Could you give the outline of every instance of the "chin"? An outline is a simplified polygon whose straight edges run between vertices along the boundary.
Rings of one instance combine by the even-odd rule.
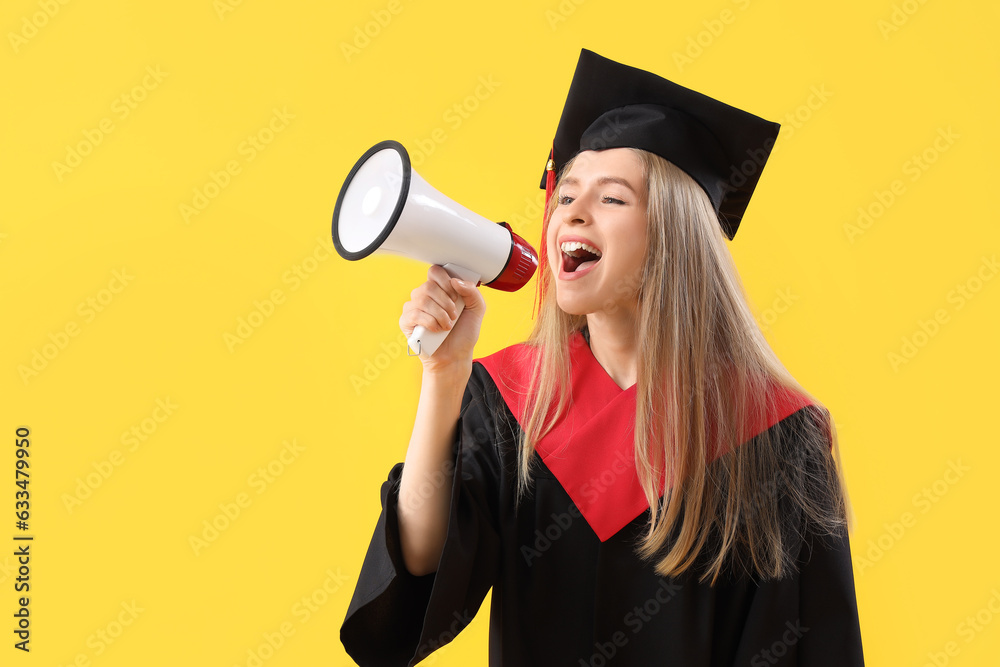
[[[583,299],[561,295],[557,289],[556,296],[556,302],[560,309],[568,315],[578,316],[587,315],[595,310]]]

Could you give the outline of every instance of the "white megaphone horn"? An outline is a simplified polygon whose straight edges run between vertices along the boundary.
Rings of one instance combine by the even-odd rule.
[[[367,150],[350,171],[339,193],[333,217],[332,232],[335,249],[346,260],[359,260],[375,252],[387,252],[442,266],[453,277],[506,291],[514,291],[525,285],[537,268],[537,255],[533,248],[504,223],[495,223],[471,211],[438,192],[412,169],[407,151],[399,142],[389,140],[381,142]],[[430,333],[418,325],[407,340],[410,347],[416,354],[433,355],[450,332]],[[459,314],[465,305],[459,301]]]

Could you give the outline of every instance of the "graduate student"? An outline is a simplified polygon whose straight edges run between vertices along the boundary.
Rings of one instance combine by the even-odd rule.
[[[749,308],[726,243],[735,236],[779,130],[777,125],[646,72],[582,51],[542,180],[550,194],[540,260],[541,309],[530,340],[474,362],[473,352],[486,306],[477,290],[434,267],[403,308],[400,325],[407,334],[417,325],[451,334],[432,357],[422,357],[423,376],[416,418],[405,462],[393,467],[381,489],[382,509],[341,633],[342,644],[360,666],[415,665],[467,626],[491,588],[489,665],[494,666],[765,666],[852,667],[864,664],[848,536],[849,510],[831,417],[787,372],[769,348]]]

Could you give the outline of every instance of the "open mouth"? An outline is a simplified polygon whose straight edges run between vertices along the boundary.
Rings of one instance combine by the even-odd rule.
[[[601,251],[585,243],[576,241],[567,241],[559,245],[562,252],[562,269],[567,273],[573,273],[580,269],[584,269],[600,260],[601,256]]]

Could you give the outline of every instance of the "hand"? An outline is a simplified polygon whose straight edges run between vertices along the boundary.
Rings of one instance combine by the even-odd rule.
[[[400,329],[409,337],[418,325],[424,326],[428,332],[452,331],[433,355],[420,354],[425,373],[467,373],[471,367],[474,347],[479,335],[481,323],[485,312],[485,301],[475,286],[451,277],[442,267],[436,265],[429,268],[427,281],[412,291],[410,301],[405,303],[399,322]],[[465,308],[459,316],[457,303],[464,303]]]

